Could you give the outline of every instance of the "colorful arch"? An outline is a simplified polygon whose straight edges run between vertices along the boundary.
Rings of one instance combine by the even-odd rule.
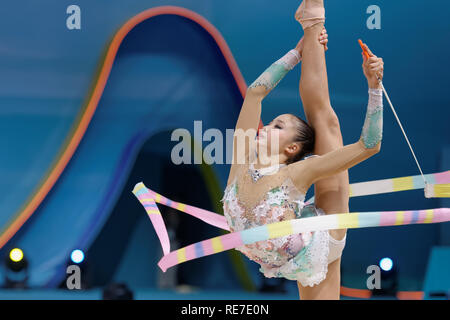
[[[175,15],[191,20],[204,29],[212,38],[221,52],[243,98],[248,87],[226,42],[218,30],[205,18],[194,12],[184,8],[173,6],[161,6],[143,11],[130,19],[122,26],[118,30],[111,39],[102,56],[100,65],[93,79],[92,88],[89,92],[72,127],[55,159],[39,183],[20,208],[12,217],[0,233],[0,249],[4,247],[8,242],[21,228],[28,220],[42,203],[58,180],[72,158],[85,134],[95,112],[104,90],[112,69],[118,51],[124,39],[138,24],[151,18],[163,15]],[[254,286],[246,273],[243,265],[233,261],[238,264],[240,281],[247,290],[254,290]],[[202,168],[203,174],[207,177],[206,180],[209,185],[216,185],[212,181],[207,169]]]
[[[83,106],[77,119],[63,146],[53,162],[54,164],[47,172],[36,189],[25,202],[1,233],[0,238],[0,249],[9,241],[33,214],[46,197],[59,178],[73,156],[81,141],[94,114],[103,92],[109,76],[116,56],[121,43],[129,32],[140,23],[148,19],[161,15],[177,15],[191,20],[199,25],[207,31],[217,44],[222,53],[243,97],[245,96],[247,85],[228,46],[219,31],[208,21],[205,18],[194,12],[184,8],[172,6],[163,6],[152,8],[142,12],[128,20],[116,33],[112,39],[104,56],[104,60],[97,77],[94,87],[89,95],[87,103]]]

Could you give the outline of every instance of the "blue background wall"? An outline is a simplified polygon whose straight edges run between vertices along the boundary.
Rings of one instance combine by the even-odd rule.
[[[156,162],[162,165],[168,161],[172,144],[163,136],[151,143],[157,133],[183,126],[192,132],[193,120],[202,120],[204,128],[234,128],[241,97],[214,43],[202,29],[180,18],[155,18],[132,31],[120,49],[103,97],[85,137],[70,164],[44,202],[16,236],[0,251],[4,255],[12,246],[21,246],[32,261],[31,283],[35,286],[55,286],[64,276],[64,266],[70,251],[76,245],[88,250],[93,243],[97,258],[106,250],[118,253],[111,264],[96,263],[109,270],[112,278],[143,286],[154,286],[159,270],[156,265],[162,252],[149,251],[160,245],[143,211],[132,197],[131,186],[142,180],[156,190],[164,179],[149,180],[158,174]],[[224,37],[248,85],[273,62],[295,46],[302,34],[301,28],[293,17],[299,1],[285,0],[281,6],[270,1],[213,0],[173,1],[81,1],[19,1],[0,4],[0,175],[0,225],[4,226],[31,194],[59,152],[87,96],[104,50],[114,33],[129,19],[143,10],[160,5],[176,5],[195,11],[211,22]],[[422,16],[426,9],[423,1],[341,1],[327,1],[327,28],[330,39],[327,61],[331,101],[340,120],[345,144],[358,140],[364,118],[367,99],[367,87],[361,69],[361,55],[356,40],[361,37],[385,62],[385,84],[426,174],[450,169],[442,150],[450,145],[448,64],[450,24],[446,21],[450,4],[442,0],[432,16]],[[387,254],[399,264],[401,290],[421,290],[431,246],[448,244],[448,228],[435,225],[350,230],[342,261],[343,285],[365,288],[366,267]],[[350,170],[350,182],[356,182],[417,174],[417,168],[392,114],[386,104],[382,153]],[[350,211],[421,209],[444,206],[444,201],[425,199],[421,190],[350,199]],[[226,253],[214,257],[204,258],[205,262],[191,262],[197,269],[183,266],[192,276],[184,281],[203,287],[241,287]],[[300,68],[296,68],[264,101],[262,119],[265,124],[279,114],[290,112],[304,117],[298,92]],[[118,221],[125,222],[124,215],[130,215],[129,225],[119,239],[125,242],[108,248],[99,244],[108,240],[108,217],[123,211],[129,209]],[[81,7],[82,30],[66,29],[66,8],[72,3]],[[381,6],[382,30],[368,30],[366,8],[373,4]],[[193,273],[203,264],[221,271],[202,281]],[[215,165],[214,170],[223,189],[226,182],[227,165]],[[262,281],[254,265],[245,261],[254,283]],[[201,240],[218,233],[192,222],[204,236]],[[146,159],[152,162],[152,169],[144,170]]]

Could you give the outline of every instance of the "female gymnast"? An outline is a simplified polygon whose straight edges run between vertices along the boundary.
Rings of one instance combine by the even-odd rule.
[[[295,48],[274,63],[248,87],[236,127],[233,145],[233,161],[223,199],[224,213],[231,231],[238,231],[266,224],[295,218],[348,212],[349,186],[348,169],[378,153],[381,146],[383,118],[383,106],[382,93],[377,77],[383,78],[383,60],[377,57],[365,46],[371,56],[367,59],[363,54],[363,71],[368,82],[369,92],[368,105],[360,139],[355,143],[344,146],[338,120],[329,100],[325,55],[327,36],[324,30],[325,12],[323,0],[303,0],[294,17],[303,27],[304,35]],[[254,243],[236,249],[260,265],[260,271],[267,277],[280,277],[297,281],[300,299],[340,299],[340,258],[345,245],[346,229],[298,234]],[[258,132],[262,101],[287,73],[301,61],[302,67],[299,88],[307,122],[292,114],[280,115]],[[305,195],[311,184],[315,184],[315,205],[304,205]],[[245,155],[243,163],[239,154]],[[263,159],[263,149],[266,155]]]

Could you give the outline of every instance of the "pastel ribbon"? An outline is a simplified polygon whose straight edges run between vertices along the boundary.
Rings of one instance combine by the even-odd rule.
[[[450,221],[450,208],[440,208],[438,209],[401,211],[369,212],[336,214],[283,221],[235,232],[205,240],[168,253],[166,245],[162,242],[164,253],[163,258],[158,262],[158,266],[165,272],[168,268],[184,262],[256,242],[309,231],[389,226],[429,223],[438,223]],[[132,191],[144,206],[148,213],[160,239],[168,239],[166,230],[160,213],[155,211],[155,205],[145,207],[145,204],[153,204],[155,201],[175,208],[192,215],[196,214],[197,208],[173,202],[146,188],[143,183],[138,183]],[[226,221],[224,217],[215,213],[200,209],[202,213],[200,219],[211,224],[211,220],[220,225]],[[161,219],[152,219],[153,215]]]
[[[153,201],[189,214],[209,224],[225,230],[230,231],[228,224],[224,216],[216,213],[212,212],[193,206],[188,205],[178,202],[174,201],[163,196],[145,187],[145,185],[141,182],[136,184],[133,190],[133,192],[136,196],[142,203],[148,199],[153,199]]]
[[[146,188],[144,184],[141,182],[134,186],[133,192],[144,207],[153,225],[162,246],[164,255],[167,255],[170,251],[170,243],[166,227],[160,212],[155,202],[157,202],[189,214],[209,224],[228,231],[230,230],[227,222],[224,216],[202,209],[171,200],[153,191]]]
[[[426,179],[429,183],[425,186],[424,182],[421,175],[403,177],[363,182],[350,184],[350,197],[364,196],[387,193],[420,189],[424,189],[426,187],[426,195],[430,195],[427,197],[450,197],[450,170],[442,172],[424,175]],[[308,204],[314,203],[314,197],[312,197],[305,203]]]
[[[395,226],[413,224],[437,223],[450,221],[450,208],[435,209],[412,211],[371,212],[336,214],[298,219],[294,219],[286,221],[278,222],[236,232],[202,241],[182,248],[163,256],[158,265],[164,272],[169,268],[173,266],[184,262],[231,249],[256,242],[309,231],[314,231],[336,229],[344,229],[389,226]]]

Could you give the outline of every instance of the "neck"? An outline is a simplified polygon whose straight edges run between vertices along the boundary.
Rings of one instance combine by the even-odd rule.
[[[257,157],[255,162],[254,163],[254,168],[256,169],[260,169],[270,167],[272,166],[285,164],[286,160],[287,162],[287,158],[286,156],[277,154],[278,155],[270,156],[265,156],[262,160],[260,156]]]

